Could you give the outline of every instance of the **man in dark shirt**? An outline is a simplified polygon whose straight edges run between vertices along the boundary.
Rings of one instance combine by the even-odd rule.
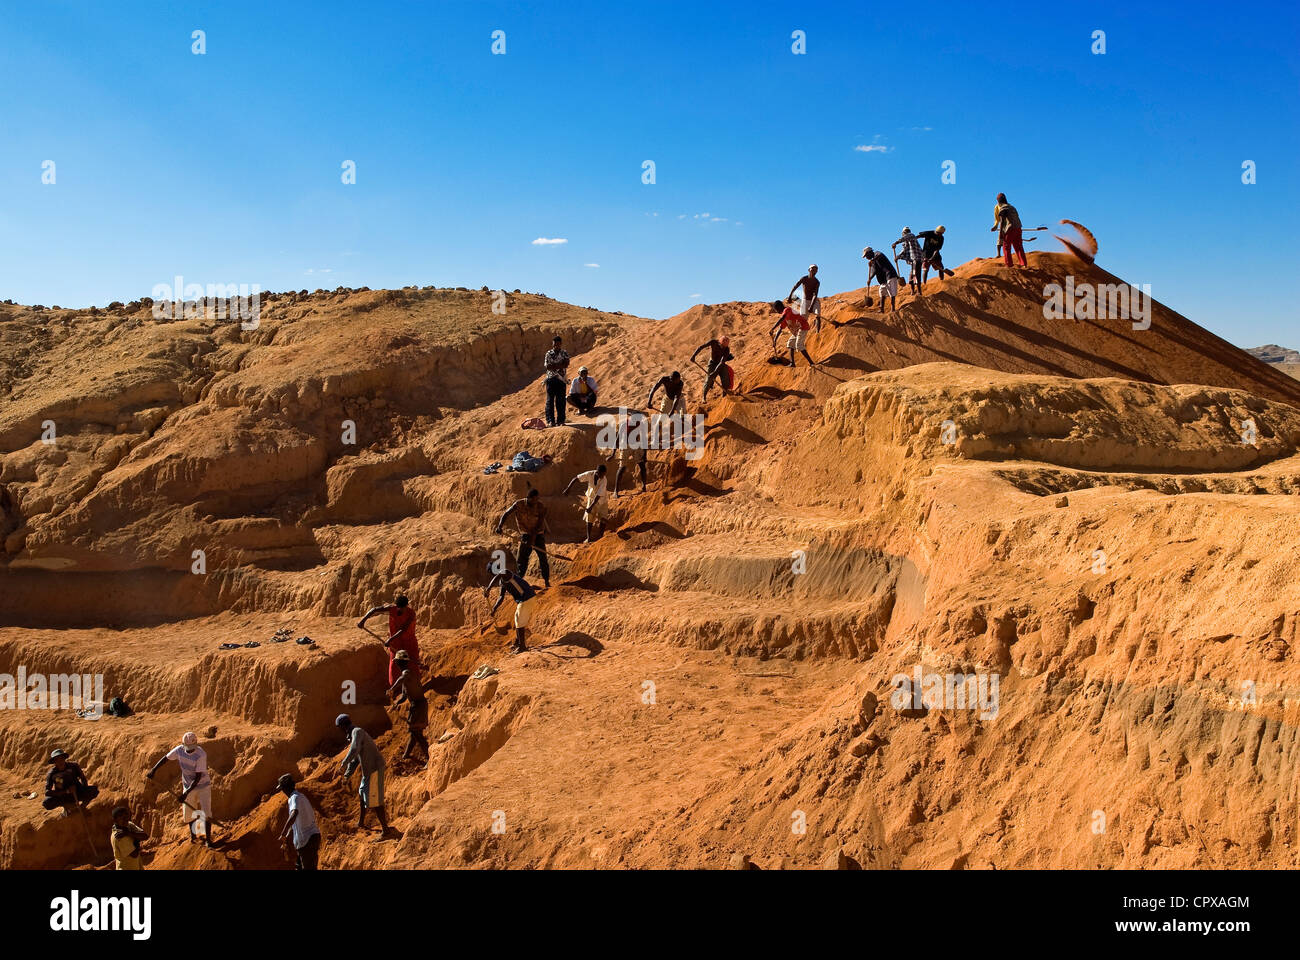
[[[707,369],[706,382],[703,391],[703,400],[707,401],[707,395],[715,379],[720,379],[724,396],[729,394],[732,385],[730,371],[726,364],[734,358],[729,349],[729,337],[725,336],[717,339],[712,339],[699,347],[691,356],[691,362],[696,363],[699,355],[706,349],[710,351],[710,360]]]
[[[520,541],[517,554],[517,565],[521,576],[525,576],[532,553],[536,549],[538,560],[538,567],[543,577],[545,586],[549,588],[549,561],[547,553],[545,536],[548,531],[547,509],[536,489],[530,489],[525,499],[516,500],[501,516],[496,527],[496,532],[501,535],[506,520],[513,515],[520,534]]]
[[[868,260],[868,287],[874,279],[880,286],[880,312],[884,312],[886,296],[890,299],[890,310],[896,309],[896,297],[898,286],[898,274],[890,261],[883,253],[875,251],[869,246],[863,249],[862,257]]]
[[[518,574],[507,570],[500,573],[494,573],[492,562],[486,566],[491,579],[484,589],[484,596],[488,597],[494,587],[499,587],[500,593],[492,609],[493,619],[508,592],[516,604],[514,616],[515,640],[509,652],[516,654],[526,652],[525,636],[526,630],[531,621],[537,597],[535,589]]]
[[[562,348],[562,338],[558,335],[553,338],[552,347],[544,356],[546,401],[545,417],[549,426],[565,425],[566,420],[566,401],[567,371],[570,360],[569,354]]]
[[[78,804],[83,807],[98,796],[99,788],[89,784],[85,775],[78,764],[67,759],[66,753],[61,749],[55,749],[50,756],[51,767],[47,774],[43,807],[49,811],[62,806],[67,814]]]
[[[923,241],[921,285],[923,286],[930,267],[934,266],[939,280],[943,280],[945,273],[950,276],[954,273],[944,267],[940,251],[943,245],[945,228],[941,225],[930,231],[922,231],[917,234],[917,238]]]

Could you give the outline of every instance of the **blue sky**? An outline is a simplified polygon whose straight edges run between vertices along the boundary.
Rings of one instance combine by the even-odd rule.
[[[780,297],[814,260],[830,292],[864,285],[861,247],[892,242],[903,227],[947,226],[949,263],[992,254],[991,199],[1005,190],[1029,226],[1076,218],[1099,237],[1099,263],[1234,343],[1300,345],[1294,286],[1300,247],[1296,240],[1300,15],[1293,4],[1089,4],[641,3],[134,3],[46,2],[0,9],[0,298],[73,307],[141,297],[179,273],[190,283],[259,283],[264,290],[424,284],[519,288],[605,309],[665,317],[700,302]],[[342,161],[356,161],[356,185],[340,183]],[[1257,184],[1241,184],[1242,161],[1257,163]],[[506,55],[491,54],[492,31],[506,31]],[[1092,54],[1092,31],[1105,30],[1107,53]],[[56,161],[56,184],[41,184],[43,161]],[[191,53],[194,29],[206,31],[206,54]],[[944,160],[956,163],[956,184],[940,183]],[[806,54],[791,52],[793,30],[806,32]],[[656,183],[642,184],[642,161],[655,161]]]

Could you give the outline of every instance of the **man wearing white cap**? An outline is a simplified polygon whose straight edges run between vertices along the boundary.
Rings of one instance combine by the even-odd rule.
[[[567,400],[580,412],[587,416],[591,415],[597,403],[597,381],[589,375],[587,366],[581,366],[578,372],[578,376],[570,382]]]
[[[880,284],[880,313],[885,311],[886,299],[890,300],[891,310],[896,308],[896,298],[898,287],[898,275],[893,265],[883,253],[875,251],[869,246],[863,249],[862,258],[868,259],[868,291],[873,280]],[[868,296],[866,305],[870,306],[872,299]]]
[[[202,825],[202,842],[211,847],[211,780],[209,775],[206,752],[198,745],[197,734],[187,731],[179,744],[157,761],[146,777],[151,780],[160,767],[170,760],[176,760],[180,768],[182,793],[178,796],[182,803],[182,812],[189,830],[191,842],[200,842],[200,837],[196,827]]]

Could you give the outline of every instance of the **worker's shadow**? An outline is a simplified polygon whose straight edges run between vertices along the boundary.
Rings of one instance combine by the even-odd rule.
[[[769,440],[756,432],[737,423],[730,418],[724,418],[722,421],[708,425],[705,431],[706,439],[712,439],[716,436],[724,436],[734,438],[752,445],[765,445]],[[811,393],[806,396],[811,397]]]
[[[808,391],[787,389],[767,385],[753,388],[750,392],[751,395],[765,400],[778,400],[793,397],[801,399],[813,399],[815,395]]]
[[[560,638],[544,646],[534,649],[560,659],[570,660],[594,658],[604,650],[604,646],[595,638],[588,634],[578,631],[571,631]],[[571,655],[557,652],[552,648],[566,648],[576,647],[587,652],[585,656]]]
[[[654,532],[674,540],[684,539],[686,534],[677,528],[663,521],[647,521],[632,526],[619,529],[616,534],[621,540],[628,540],[634,535],[649,532]]]
[[[878,372],[880,368],[859,357],[840,351],[817,362],[822,366],[830,366],[838,369],[853,370],[865,372]]]
[[[640,579],[629,571],[622,569],[607,570],[603,575],[589,575],[573,580],[564,581],[563,585],[595,592],[608,592],[627,589],[655,592],[659,589],[658,585]]]

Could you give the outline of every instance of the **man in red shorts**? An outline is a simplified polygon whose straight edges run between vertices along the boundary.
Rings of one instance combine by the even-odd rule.
[[[786,343],[790,357],[790,365],[794,367],[796,350],[804,356],[810,367],[816,367],[805,347],[805,340],[809,326],[807,319],[792,308],[784,305],[781,301],[773,301],[771,307],[773,311],[782,313],[769,332],[775,353],[779,330],[783,328],[790,332]]]

